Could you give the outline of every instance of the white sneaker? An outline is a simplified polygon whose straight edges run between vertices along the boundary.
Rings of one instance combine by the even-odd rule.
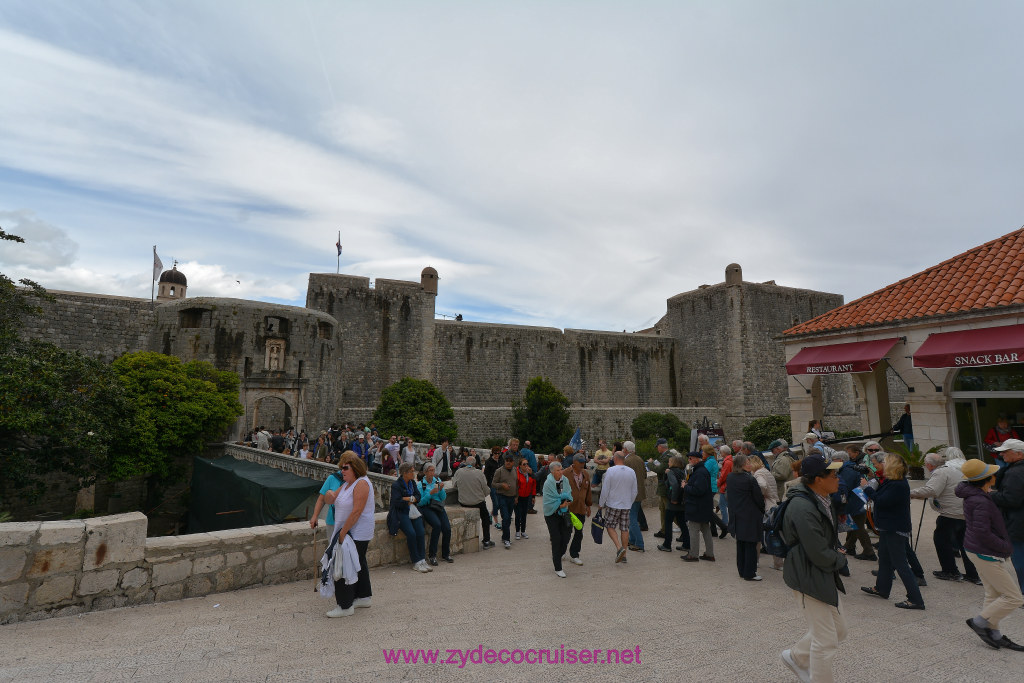
[[[558,570],[554,573],[558,576],[562,578],[566,578],[566,573],[562,570]]]
[[[412,569],[418,572],[422,573],[426,573],[430,570],[423,561],[419,561],[412,566]]]
[[[521,538],[524,539],[529,539],[529,537],[527,533],[526,532],[522,532],[521,534]]]
[[[347,609],[343,609],[339,606],[326,613],[326,616],[330,618],[334,618],[350,616],[354,613],[354,609],[351,607]]]
[[[510,549],[511,545],[511,542],[509,541],[505,541],[503,542],[505,549]]]
[[[582,565],[584,564],[582,560],[581,559],[577,557],[572,557],[574,558],[570,558],[570,560],[573,564],[578,565]]]
[[[809,670],[799,667],[795,662],[792,657],[790,648],[781,652],[780,657],[781,661],[795,674],[802,683],[810,683],[811,679]]]
[[[520,540],[521,538],[521,533],[517,531],[516,533],[515,531],[515,540]]]
[[[371,600],[370,596],[365,598],[355,598],[353,602],[353,608],[369,608],[371,605]]]
[[[758,574],[754,574],[756,575],[749,580],[753,581],[762,581],[763,577]]]

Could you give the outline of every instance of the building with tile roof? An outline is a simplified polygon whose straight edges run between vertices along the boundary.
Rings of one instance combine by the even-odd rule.
[[[795,433],[811,419],[829,419],[821,399],[821,378],[844,375],[853,379],[863,432],[870,434],[890,433],[905,404],[910,406],[913,439],[924,450],[940,444],[956,445],[970,457],[991,457],[993,440],[985,437],[1002,416],[1024,436],[1024,227],[949,259],[856,300],[791,327],[781,335],[786,351],[791,416]]]

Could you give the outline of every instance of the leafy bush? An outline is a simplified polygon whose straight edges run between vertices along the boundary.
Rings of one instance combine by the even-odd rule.
[[[635,417],[631,424],[631,432],[640,455],[640,444],[649,440],[653,446],[658,438],[666,438],[669,442],[670,446],[682,452],[688,451],[691,435],[691,429],[672,413],[643,412]],[[646,455],[642,457],[655,457]]]
[[[573,430],[569,425],[569,399],[563,394],[548,380],[542,377],[535,377],[528,382],[523,401],[513,400],[512,433],[522,441],[531,440],[534,452],[545,453],[560,452],[573,435]]]
[[[859,430],[849,430],[845,431],[837,432],[835,434],[835,439],[850,439],[863,436],[863,432]]]
[[[771,415],[761,418],[755,419],[742,429],[743,439],[754,443],[760,450],[764,450],[773,440],[780,439],[788,440],[792,438],[792,429],[790,415]]]
[[[491,438],[488,438],[483,441],[483,447],[489,450],[490,449],[496,446],[500,447],[504,447],[507,443],[507,439],[499,437],[495,437]]]
[[[388,387],[382,392],[380,402],[373,415],[372,421],[376,423],[380,434],[401,434],[411,437],[417,442],[430,443],[439,443],[445,438],[454,441],[457,435],[457,427],[450,403],[441,391],[429,381],[407,377]]]

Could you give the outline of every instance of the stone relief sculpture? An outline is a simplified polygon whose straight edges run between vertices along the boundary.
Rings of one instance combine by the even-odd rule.
[[[279,371],[283,370],[284,349],[284,340],[267,340],[266,353],[265,369],[269,371]]]

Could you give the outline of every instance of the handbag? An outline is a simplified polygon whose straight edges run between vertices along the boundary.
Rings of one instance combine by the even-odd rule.
[[[422,515],[418,507],[413,503],[409,503],[409,518],[412,520],[419,519]]]
[[[570,510],[569,517],[571,521],[572,527],[577,530],[582,530],[583,524],[581,520],[573,513]]]
[[[591,521],[591,530],[593,539],[595,544],[603,544],[603,535],[605,528],[604,520],[600,511],[598,511]]]

